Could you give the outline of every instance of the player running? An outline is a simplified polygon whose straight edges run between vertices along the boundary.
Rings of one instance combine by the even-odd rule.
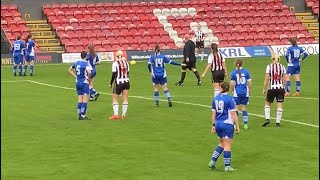
[[[165,63],[171,64],[174,65],[181,66],[181,64],[177,63],[176,62],[169,59],[164,55],[160,53],[161,49],[157,44],[155,47],[155,54],[150,56],[148,64],[148,69],[151,74],[152,78],[155,100],[157,108],[159,105],[159,94],[158,90],[159,84],[161,85],[164,92],[166,96],[168,101],[169,107],[172,107],[171,96],[170,98],[170,93],[167,86],[167,76],[165,68]]]
[[[88,47],[89,51],[86,58],[87,58],[88,61],[92,68],[91,75],[90,80],[89,78],[89,82],[90,96],[89,94],[90,101],[96,101],[98,98],[100,94],[94,88],[94,83],[93,85],[94,79],[94,78],[96,75],[96,65],[100,64],[100,61],[98,55],[96,54],[92,45],[89,45]]]
[[[252,87],[252,83],[249,71],[246,69],[242,68],[243,64],[243,60],[239,59],[236,62],[236,70],[232,71],[231,76],[231,89],[236,105],[237,113],[237,115],[239,111],[242,111],[243,121],[244,125],[244,129],[248,129],[248,113],[246,109],[246,107],[249,103],[249,95],[251,95]]]
[[[23,58],[23,53],[25,46],[24,42],[21,40],[21,36],[19,35],[18,35],[15,42],[14,42],[12,46],[13,60],[13,72],[14,76],[17,76],[17,66],[19,66],[19,76],[22,76],[22,72]]]
[[[285,81],[286,72],[285,67],[281,64],[280,63],[280,56],[277,54],[273,54],[272,52],[272,63],[267,66],[266,71],[263,89],[263,95],[266,96],[265,105],[265,116],[266,122],[261,126],[265,127],[270,124],[270,104],[273,103],[275,97],[277,100],[277,111],[276,122],[276,126],[279,127],[282,115],[282,105],[284,101],[285,93],[285,87],[286,79]]]
[[[235,103],[232,97],[228,95],[229,87],[229,83],[223,82],[221,85],[221,93],[215,97],[212,103],[212,129],[211,131],[214,135],[216,132],[219,138],[220,138],[220,142],[213,153],[212,158],[208,165],[211,169],[216,170],[216,163],[219,157],[224,150],[224,157],[225,171],[232,171],[236,170],[231,167],[231,146],[233,141],[234,131],[235,129],[237,134],[240,132],[239,122],[238,121],[238,117],[236,113]]]
[[[30,65],[30,76],[33,76],[34,69],[35,53],[35,45],[34,38],[31,33],[26,37],[25,44],[26,44],[25,55],[26,64],[24,66],[23,76],[26,76],[26,73],[28,65]]]
[[[118,112],[119,107],[118,100],[119,95],[122,94],[122,103],[123,101],[122,110],[122,119],[126,119],[126,114],[128,107],[128,95],[130,87],[129,76],[129,65],[127,61],[123,56],[123,52],[120,50],[116,52],[116,58],[112,65],[112,77],[109,86],[111,88],[114,81],[113,96],[112,94],[113,110],[113,116],[109,117],[110,120],[114,120],[119,119]]]
[[[77,109],[79,118],[77,119],[82,120],[90,120],[86,116],[87,107],[89,91],[89,77],[91,76],[91,72],[92,68],[91,67],[86,59],[87,53],[86,51],[82,51],[81,54],[81,60],[75,62],[68,70],[70,74],[76,78],[76,89],[78,96],[78,104]]]
[[[292,75],[293,75],[296,83],[296,91],[294,95],[295,96],[299,96],[300,94],[301,83],[300,80],[300,62],[304,60],[308,55],[306,51],[301,47],[300,48],[297,44],[297,39],[295,38],[291,38],[290,41],[292,45],[288,49],[285,56],[288,63],[286,79],[286,92],[285,96],[290,96],[290,84],[291,86],[290,80]],[[300,58],[302,54],[303,56],[304,57]]]
[[[201,29],[201,25],[199,23],[197,26],[198,29],[193,33],[195,33],[196,41],[196,47],[195,52],[197,57],[199,55],[201,58],[201,62],[203,61],[204,57],[204,40],[207,36],[207,35],[204,30]]]
[[[214,97],[216,97],[220,92],[220,83],[222,83],[227,75],[227,70],[225,62],[225,60],[222,55],[218,50],[218,46],[216,43],[212,43],[211,45],[212,53],[209,55],[208,60],[208,65],[207,65],[205,70],[201,76],[201,78],[204,78],[209,68],[211,68],[212,76],[212,85],[214,89]]]

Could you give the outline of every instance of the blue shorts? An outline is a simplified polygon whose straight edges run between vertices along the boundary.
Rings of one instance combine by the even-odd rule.
[[[30,62],[35,60],[35,56],[26,55],[25,58],[26,62]]]
[[[234,97],[234,102],[235,100],[236,105],[248,105],[249,103],[249,97]]]
[[[154,85],[159,85],[157,84],[164,85],[167,83],[167,78],[162,76],[154,76],[156,77],[152,77],[152,81]]]
[[[215,128],[216,128],[216,132],[219,138],[227,138],[232,139],[234,135],[234,125],[230,124],[222,123],[216,123]]]
[[[13,61],[14,65],[18,65],[21,64],[19,65],[23,64],[23,55],[21,54],[17,55],[14,55],[13,57]]]
[[[96,75],[96,69],[92,69],[91,72],[91,78],[89,79],[93,79]]]
[[[83,95],[89,95],[89,84],[81,82],[77,83],[76,84],[76,89],[78,96]]]
[[[296,65],[292,66],[288,66],[286,71],[288,71],[286,73],[291,76],[292,75],[296,74],[300,74],[300,65]]]

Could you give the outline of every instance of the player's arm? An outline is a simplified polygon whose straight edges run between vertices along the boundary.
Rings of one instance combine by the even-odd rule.
[[[288,49],[285,55],[286,61],[289,63],[291,63],[292,59],[291,61],[291,56],[290,49]]]
[[[302,59],[300,60],[302,61],[307,58],[308,54],[302,47],[301,50],[301,55],[303,55]]]
[[[76,78],[77,77],[74,71],[75,65],[74,63],[73,65],[69,67],[68,71],[70,74]]]
[[[222,58],[222,65],[224,69],[225,73],[225,77],[227,77],[227,73],[228,73],[225,61],[225,57],[224,59],[221,54],[220,55]]]
[[[154,77],[153,70],[153,66],[152,66],[154,63],[154,59],[151,55],[148,62],[148,67],[149,73],[150,73],[152,77]]]
[[[170,64],[180,66],[184,65],[182,64],[178,63],[172,60],[171,60],[165,56],[164,56],[163,60],[165,61],[163,62]]]
[[[249,73],[246,74],[247,84],[248,82],[249,95],[251,95],[252,89],[252,81]]]
[[[201,76],[201,78],[204,78],[207,72],[210,68],[212,66],[213,58],[210,54],[208,58],[208,63],[204,71]]]
[[[237,114],[236,112],[237,112],[235,105],[235,103],[233,99],[231,99],[230,103],[229,101],[230,105],[230,113],[231,117],[233,120],[236,126],[236,133],[238,134],[240,132],[240,128]]]
[[[99,65],[101,61],[100,60],[98,55],[96,53],[96,60],[95,64],[98,65]]]
[[[91,75],[92,67],[88,65],[86,68],[86,71],[89,79],[91,79]]]
[[[216,110],[214,109],[212,109],[212,128],[211,132],[215,134],[216,132],[215,126],[216,116]],[[213,103],[214,105],[214,102]]]
[[[116,63],[113,63],[112,66],[112,74],[110,82],[109,87],[112,87],[112,85],[117,76],[116,67],[117,66]]]
[[[266,95],[268,83],[270,78],[269,70],[265,75],[263,87],[263,94]],[[268,71],[268,68],[267,69]]]
[[[190,57],[191,49],[191,45],[189,40],[186,44],[186,61],[189,61]]]
[[[286,87],[286,70],[287,69],[283,68],[284,70],[284,74],[283,72],[282,79],[283,87]]]

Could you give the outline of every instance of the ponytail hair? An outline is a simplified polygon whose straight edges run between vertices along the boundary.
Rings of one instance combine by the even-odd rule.
[[[213,43],[211,44],[212,54],[217,54],[218,52],[218,45],[215,43]]]
[[[222,90],[221,93],[225,93],[229,91],[230,86],[228,82],[222,82],[220,86]]]
[[[27,44],[29,39],[32,37],[32,34],[28,34],[30,35],[27,35],[25,42],[25,44]]]
[[[243,64],[243,60],[239,59],[237,59],[236,62],[237,71],[239,75],[239,78],[241,78],[241,73],[240,68],[241,68]]]
[[[297,39],[295,37],[291,37],[293,38],[290,38],[289,42],[290,40],[290,42],[293,46],[297,46]]]
[[[94,59],[96,54],[95,53],[93,45],[89,45],[88,47],[89,51],[89,53],[92,59]]]

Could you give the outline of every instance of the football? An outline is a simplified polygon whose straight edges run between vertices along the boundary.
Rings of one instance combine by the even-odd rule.
[[[131,66],[132,65],[136,64],[136,61],[132,60],[130,62]]]

